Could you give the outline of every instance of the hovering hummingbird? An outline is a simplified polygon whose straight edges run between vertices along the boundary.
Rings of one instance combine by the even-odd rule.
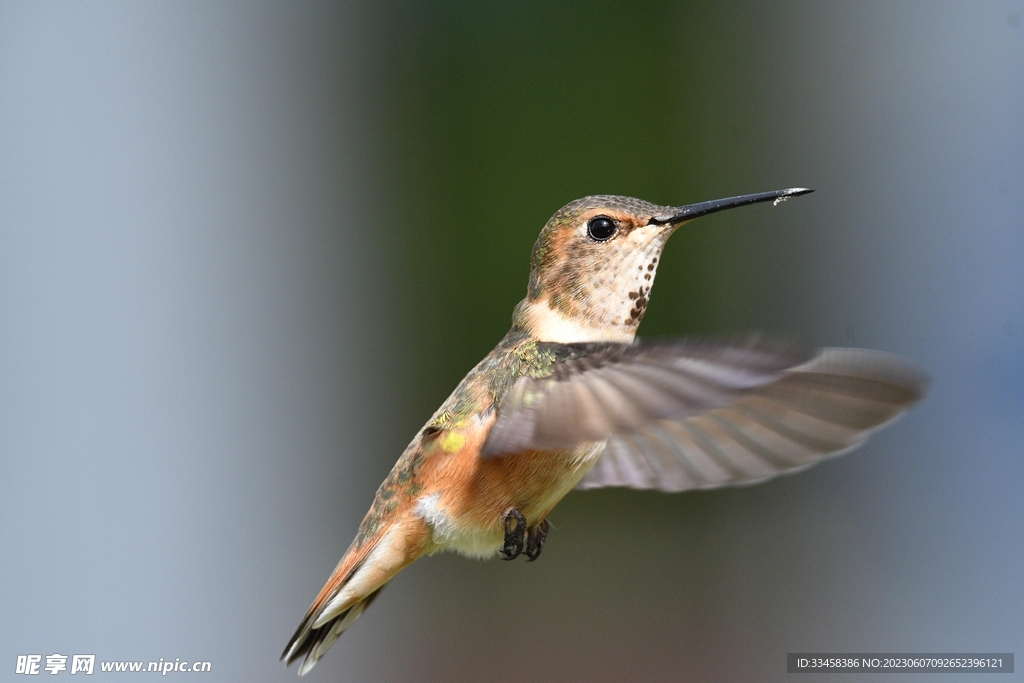
[[[814,352],[753,337],[728,343],[695,340],[633,341],[647,306],[659,258],[670,235],[685,222],[722,210],[767,201],[776,203],[812,190],[795,188],[674,207],[659,206],[635,198],[601,195],[572,201],[546,223],[533,249],[527,297],[514,308],[511,331],[466,377],[409,444],[380,488],[351,545],[312,604],[281,656],[289,664],[304,656],[299,675],[307,673],[398,572],[418,558],[445,549],[473,557],[539,558],[549,532],[548,513],[570,490],[614,486],[675,491],[751,483],[805,468],[823,459],[849,450],[920,399],[928,381],[923,372],[898,356],[858,349],[824,349]]]

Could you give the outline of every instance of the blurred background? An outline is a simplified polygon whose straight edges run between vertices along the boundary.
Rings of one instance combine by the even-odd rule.
[[[376,488],[410,438],[463,376],[501,338],[526,287],[529,251],[543,223],[558,207],[582,195],[615,192],[669,205],[805,184],[818,192],[775,208],[758,206],[709,217],[678,232],[666,250],[642,336],[760,330],[818,345],[864,346],[903,354],[926,367],[935,380],[928,400],[852,455],[757,487],[673,495],[616,490],[570,494],[551,516],[554,529],[540,563],[475,562],[454,556],[428,557],[403,573],[309,676],[322,681],[782,681],[788,652],[1024,652],[1024,2],[969,3],[517,3],[1,2],[0,11],[0,679],[12,678],[17,654],[91,653],[103,660],[207,659],[215,681],[293,681],[276,657],[357,529]]]

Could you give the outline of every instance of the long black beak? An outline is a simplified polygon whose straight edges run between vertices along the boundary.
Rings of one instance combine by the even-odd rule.
[[[814,192],[810,188],[792,188],[783,190],[744,195],[708,201],[689,205],[675,209],[672,214],[655,216],[649,219],[648,225],[677,224],[723,210],[769,201],[773,201],[777,204],[790,198]]]

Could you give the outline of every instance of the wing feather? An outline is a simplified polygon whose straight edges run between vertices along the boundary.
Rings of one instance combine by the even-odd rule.
[[[563,450],[589,442],[606,441],[605,450],[578,488],[618,486],[676,491],[756,482],[782,473],[796,471],[859,445],[870,433],[898,416],[923,396],[928,378],[919,368],[894,355],[857,349],[823,349],[814,354],[755,338],[741,343],[723,344],[687,341],[653,343],[545,345],[558,359],[547,372],[521,376],[498,405],[498,418],[482,451],[483,457],[510,457],[525,450]]]
[[[815,358],[784,373],[780,379],[738,394],[733,404],[676,419],[656,419],[625,439],[614,435],[597,463],[578,485],[583,489],[616,486],[669,491],[754,483],[779,474],[799,471],[823,459],[844,453],[862,443],[870,433],[900,415],[923,396],[928,379],[920,369],[894,355],[856,349],[823,349]],[[653,467],[660,473],[656,478],[648,474]]]

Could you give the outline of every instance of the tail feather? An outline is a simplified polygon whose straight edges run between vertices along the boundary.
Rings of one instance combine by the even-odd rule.
[[[428,534],[423,521],[417,518],[393,524],[370,539],[352,544],[305,615],[281,656],[288,666],[304,656],[298,675],[303,675],[313,668],[334,642],[365,610],[375,599],[387,583],[403,568],[422,554]]]
[[[355,618],[349,619],[343,628],[338,628],[346,619],[352,608],[346,610],[329,622],[317,628],[313,624],[322,614],[325,606],[352,578],[362,566],[371,548],[360,548],[354,542],[343,557],[336,568],[311,605],[280,657],[289,666],[298,659],[305,656],[306,660],[300,668],[300,676],[309,670],[332,643]]]
[[[312,620],[304,620],[286,649],[282,656],[288,666],[300,658],[305,657],[297,672],[301,677],[313,668],[319,660],[340,636],[365,610],[376,598],[385,587],[382,586],[323,626],[312,628]]]

